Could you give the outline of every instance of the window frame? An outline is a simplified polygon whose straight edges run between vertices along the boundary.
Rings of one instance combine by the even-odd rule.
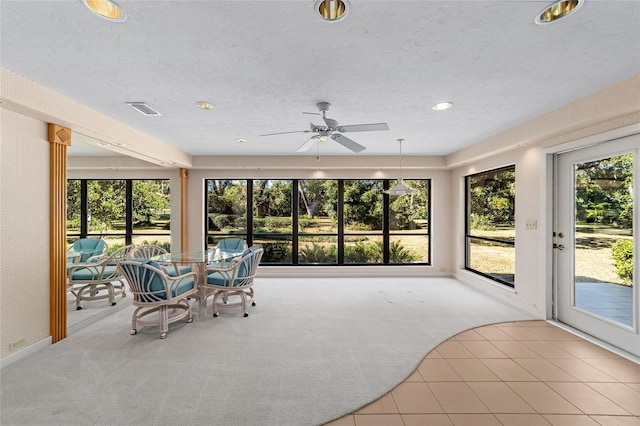
[[[395,181],[394,179],[352,179],[342,179],[322,178],[321,180],[336,182],[338,194],[337,209],[337,232],[323,233],[316,233],[300,232],[298,224],[299,214],[299,204],[298,183],[302,180],[313,180],[313,178],[298,178],[282,179],[265,177],[253,179],[245,178],[205,178],[204,209],[205,213],[204,226],[205,231],[204,250],[216,246],[208,242],[226,236],[245,236],[248,245],[253,245],[257,235],[264,237],[263,233],[257,234],[253,232],[253,187],[254,181],[263,180],[290,180],[292,189],[291,200],[292,224],[291,233],[274,233],[273,235],[291,236],[291,263],[263,263],[264,266],[298,266],[302,267],[313,266],[431,266],[432,237],[431,239],[432,195],[432,178],[411,179],[425,181],[424,187],[427,192],[427,228],[420,233],[405,232],[401,234],[396,230],[389,231],[389,223],[390,195],[382,193],[383,213],[383,223],[382,230],[369,233],[357,233],[345,232],[343,206],[345,182],[358,180],[369,181],[373,180],[381,181],[384,190],[388,189]],[[247,191],[247,219],[244,234],[240,233],[226,235],[218,232],[214,235],[209,232],[209,205],[208,201],[210,181],[229,181],[246,181]],[[370,234],[381,238],[383,242],[383,258],[381,263],[345,263],[344,255],[345,237],[356,235],[365,236]],[[389,255],[390,237],[399,235],[408,236],[416,235],[427,238],[426,261],[406,263],[390,263]],[[337,237],[337,263],[300,263],[299,253],[300,237]]]
[[[515,251],[516,236],[515,221],[515,209],[517,197],[517,193],[514,192],[513,201],[513,210],[514,234],[513,241],[476,235],[472,235],[471,224],[471,199],[470,182],[471,178],[486,175],[494,174],[507,171],[512,171],[514,175],[513,183],[516,184],[517,177],[515,164],[482,171],[465,176],[465,231],[464,242],[465,254],[464,269],[481,276],[511,288],[515,288],[516,282],[516,275],[515,264],[516,260]],[[475,269],[470,266],[471,260],[471,240],[478,240],[502,244],[508,246],[513,247],[513,263],[514,267],[513,276],[513,282],[502,279],[497,276]]]
[[[132,244],[133,239],[137,237],[162,237],[171,239],[171,233],[169,228],[169,233],[136,233],[133,221],[133,200],[134,182],[139,181],[165,181],[171,191],[171,183],[170,179],[164,178],[115,178],[111,179],[107,178],[70,178],[66,181],[79,181],[80,185],[79,201],[80,205],[80,232],[70,233],[67,227],[67,241],[69,242],[79,238],[97,238],[120,239],[124,239],[124,245],[128,245]],[[122,181],[125,185],[125,209],[124,214],[125,228],[125,232],[105,234],[101,232],[90,232],[88,224],[89,211],[88,200],[88,183],[92,181]]]

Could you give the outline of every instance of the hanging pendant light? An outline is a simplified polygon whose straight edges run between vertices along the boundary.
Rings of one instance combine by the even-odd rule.
[[[399,166],[400,174],[396,184],[389,189],[382,192],[390,195],[394,195],[398,196],[408,194],[415,194],[419,191],[410,187],[404,183],[402,176],[402,145],[403,139],[396,139],[399,143]]]

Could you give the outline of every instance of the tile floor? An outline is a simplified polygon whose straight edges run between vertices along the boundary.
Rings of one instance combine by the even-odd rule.
[[[326,426],[387,426],[468,425],[475,426],[494,425],[623,426],[640,425],[640,365],[624,358],[544,321],[527,321],[506,323],[481,327],[464,332],[442,343],[427,355],[410,377],[386,394],[362,409],[327,424]]]

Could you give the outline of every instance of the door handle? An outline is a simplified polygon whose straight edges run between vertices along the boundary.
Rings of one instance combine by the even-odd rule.
[[[562,244],[558,244],[554,243],[552,247],[562,251],[563,249],[564,251],[564,245]]]

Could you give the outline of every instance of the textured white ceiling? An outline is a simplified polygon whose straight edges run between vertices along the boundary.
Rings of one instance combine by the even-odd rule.
[[[350,14],[340,23],[326,23],[314,15],[313,0],[265,1],[143,1],[119,0],[129,19],[121,25],[91,15],[79,0],[19,1],[0,0],[2,66],[193,155],[290,155],[309,137],[304,133],[265,137],[259,134],[309,129],[309,121],[319,122],[319,117],[301,113],[316,111],[315,104],[323,100],[332,103],[328,116],[346,124],[388,122],[390,131],[347,134],[368,149],[357,155],[397,154],[396,138],[404,138],[403,152],[426,155],[446,155],[590,94],[640,72],[640,1],[588,1],[575,15],[551,25],[535,26],[534,18],[550,1],[400,1],[350,0]],[[129,101],[144,101],[163,115],[147,118],[124,104]],[[331,142],[320,145],[321,154],[352,154],[344,148]],[[454,101],[454,109],[435,113],[430,106],[441,101]],[[213,102],[214,110],[204,112],[194,105],[199,99]],[[233,139],[246,138],[242,145]]]

